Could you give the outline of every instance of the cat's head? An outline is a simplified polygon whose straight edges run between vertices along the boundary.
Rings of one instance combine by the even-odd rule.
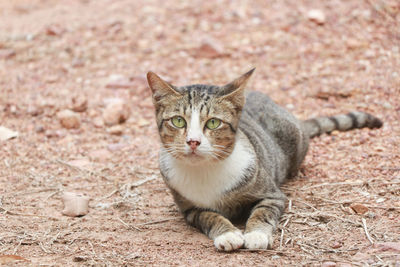
[[[153,93],[153,101],[156,112],[156,119],[163,147],[167,152],[175,158],[191,165],[198,165],[209,161],[213,162],[223,160],[229,156],[233,150],[240,117],[245,101],[244,88],[254,70],[253,69],[231,82],[223,86],[205,85],[200,84],[178,87],[173,86],[163,80],[152,71],[147,74],[148,83]]]

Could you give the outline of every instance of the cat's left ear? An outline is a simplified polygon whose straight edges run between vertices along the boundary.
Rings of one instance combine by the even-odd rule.
[[[234,103],[242,107],[243,107],[245,101],[244,90],[247,84],[247,83],[255,70],[255,67],[238,78],[222,87],[219,93],[222,97],[228,99]]]

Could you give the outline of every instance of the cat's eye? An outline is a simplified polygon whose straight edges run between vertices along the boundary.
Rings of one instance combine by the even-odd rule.
[[[218,119],[214,118],[210,119],[206,122],[206,127],[209,129],[213,130],[219,127],[221,123],[222,122]]]
[[[182,128],[186,126],[186,121],[180,116],[176,116],[171,119],[173,125],[178,128]]]

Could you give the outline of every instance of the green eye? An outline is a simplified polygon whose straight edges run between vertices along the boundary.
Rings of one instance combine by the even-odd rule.
[[[212,130],[213,130],[219,127],[221,123],[222,122],[218,119],[214,118],[210,119],[206,122],[206,127]]]
[[[172,118],[172,123],[175,127],[180,128],[182,128],[186,126],[186,121],[184,120],[185,119],[179,116],[176,116]]]

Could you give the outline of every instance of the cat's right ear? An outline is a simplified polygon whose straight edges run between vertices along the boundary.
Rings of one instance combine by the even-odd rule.
[[[173,86],[162,79],[156,74],[150,71],[147,74],[147,80],[150,88],[151,88],[153,95],[153,99],[155,103],[157,103],[165,96],[170,95],[181,96],[180,93],[175,90]]]

